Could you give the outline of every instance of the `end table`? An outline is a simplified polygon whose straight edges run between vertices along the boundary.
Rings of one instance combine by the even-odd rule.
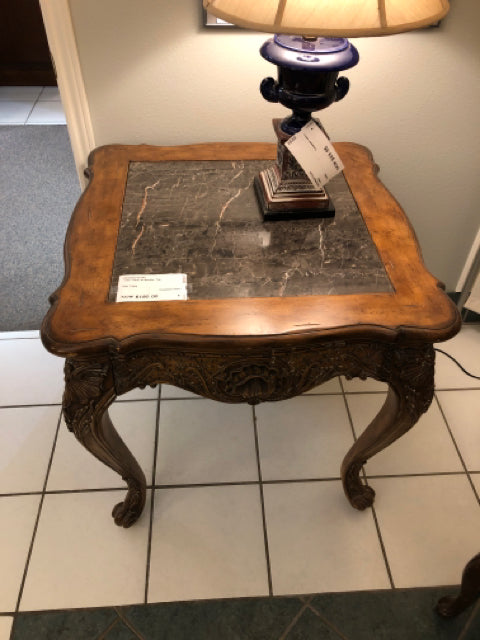
[[[368,149],[349,142],[335,145],[346,169],[328,185],[336,210],[335,219],[263,222],[253,191],[253,177],[274,160],[276,147],[268,144],[221,143],[178,147],[128,146],[114,145],[95,149],[89,160],[90,183],[74,211],[65,242],[65,276],[61,287],[50,297],[51,307],[41,327],[42,342],[50,352],[66,359],[63,409],[67,426],[91,453],[122,476],[129,488],[125,500],[113,508],[114,523],[128,528],[139,518],[145,503],[145,476],[114,428],[106,410],[116,397],[136,387],[166,383],[227,403],[275,401],[299,395],[335,376],[374,378],[390,385],[384,406],[347,453],[340,470],[345,493],[353,508],[364,509],[372,504],[375,491],[360,480],[361,467],[373,456],[409,430],[432,402],[434,383],[434,343],[453,337],[461,325],[458,311],[423,264],[414,232],[399,205],[376,177],[378,170]],[[185,273],[188,300],[115,302],[119,278],[126,274]]]

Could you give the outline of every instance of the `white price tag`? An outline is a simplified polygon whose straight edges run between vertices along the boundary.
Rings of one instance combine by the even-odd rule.
[[[310,120],[299,132],[291,137],[285,144],[288,149],[294,156],[316,189],[320,190],[325,185],[334,177],[343,170],[344,166],[330,141],[318,125],[314,120]]]
[[[186,274],[175,274],[146,274],[120,275],[118,282],[118,286],[116,302],[137,302],[154,301],[177,300],[187,300],[187,278]]]

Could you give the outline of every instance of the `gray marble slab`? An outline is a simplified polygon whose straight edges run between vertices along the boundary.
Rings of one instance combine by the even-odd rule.
[[[134,162],[130,164],[114,263],[109,300],[115,301],[119,275],[127,274],[186,273],[189,299],[345,294],[394,291],[372,240],[343,175],[339,175],[329,183],[328,189],[336,208],[335,218],[263,222],[252,182],[256,174],[271,163],[263,161],[191,161],[151,163]]]

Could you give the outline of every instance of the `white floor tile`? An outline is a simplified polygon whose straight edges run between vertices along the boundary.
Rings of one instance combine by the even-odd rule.
[[[24,125],[33,107],[33,102],[25,101],[0,101],[0,125]]]
[[[301,593],[389,588],[389,581],[371,510],[360,512],[353,509],[345,499],[340,481],[266,485],[264,491],[266,518],[274,595]]]
[[[365,467],[367,475],[431,473],[436,472],[449,472],[464,471],[461,462],[437,404],[434,400],[428,412],[422,416],[416,425],[407,433],[387,448],[370,459]],[[379,411],[386,398],[385,394],[354,394],[346,396],[357,437],[364,431],[366,427]]]
[[[45,406],[41,407],[28,407],[4,409],[0,409],[0,493],[38,492],[43,490],[47,470],[60,413],[60,406]]]
[[[27,331],[18,331],[0,332],[0,340],[23,339],[32,339],[40,337],[40,332],[37,330],[29,330]]]
[[[0,619],[0,640],[9,640],[12,626],[13,622],[13,616],[2,616]]]
[[[200,396],[191,392],[172,385],[162,384],[161,387],[161,398],[164,399],[194,398],[200,398]]]
[[[73,434],[69,432],[63,419],[60,428],[47,487],[47,491],[104,488],[116,488],[124,486],[124,482],[119,475],[97,459],[78,442]],[[116,429],[136,459],[145,474],[148,485],[152,480],[157,405],[156,401],[115,403],[110,410],[110,416]]]
[[[457,391],[440,391],[436,393],[441,406],[461,454],[469,471],[480,471],[480,390],[459,390]]]
[[[161,401],[156,480],[156,484],[188,484],[218,482],[258,481],[258,471],[256,457],[252,408],[246,405],[231,405],[210,400],[186,400],[180,401]]]
[[[40,101],[60,101],[61,99],[58,87],[54,86],[43,87],[38,99]]]
[[[66,123],[65,114],[61,102],[54,100],[56,101],[40,101],[36,103],[27,121],[27,125],[43,124],[58,125],[65,125]]]
[[[256,407],[260,457],[263,480],[292,479],[302,479],[326,477],[339,477],[341,462],[354,441],[343,396],[305,396],[279,402],[262,404]]]
[[[359,378],[355,378],[348,380],[342,376],[341,380],[342,380],[343,387],[346,393],[352,393],[361,392],[365,393],[370,392],[385,392],[388,390],[388,386],[386,383],[378,381],[372,378],[367,378],[365,381]]]
[[[461,570],[467,559],[479,552],[480,509],[466,475],[435,476],[376,479],[375,484],[377,494],[375,505],[380,528],[395,585],[400,588],[455,584],[459,582]]]
[[[0,541],[0,564],[2,577],[0,581],[0,612],[13,612],[16,606],[28,552],[32,537],[40,500],[40,496],[26,496],[0,497]]]
[[[256,485],[238,486],[202,487],[156,490],[151,552],[149,602],[269,595],[259,489]]]
[[[158,399],[159,391],[158,387],[153,388],[148,386],[144,389],[138,388],[134,389],[122,395],[118,396],[118,401],[131,400],[147,400]]]
[[[436,347],[446,352],[455,358],[466,370],[475,375],[480,376],[480,324],[464,324],[459,334],[452,339],[443,343],[437,344]],[[468,376],[459,369],[457,365],[444,355],[440,353],[436,353],[436,372],[435,377],[437,389],[462,388],[480,388],[480,380],[476,380]]]
[[[62,398],[64,383],[63,373],[64,359],[54,356],[47,352],[39,339],[35,340],[15,339],[15,340],[0,340],[0,406],[12,406],[19,405],[60,403]]]
[[[111,516],[113,505],[124,497],[125,492],[100,492],[46,495],[43,506],[20,607],[21,611],[118,605],[141,603],[144,598],[149,522],[149,500],[147,495],[147,506],[139,521],[132,528],[124,529],[115,525]]]
[[[0,101],[28,101],[32,103],[38,98],[42,91],[42,86],[0,86]]]
[[[315,387],[306,393],[305,395],[318,394],[342,393],[342,391],[339,379],[338,377],[335,377],[321,385]]]
[[[471,474],[470,476],[474,485],[478,495],[480,496],[480,474]]]

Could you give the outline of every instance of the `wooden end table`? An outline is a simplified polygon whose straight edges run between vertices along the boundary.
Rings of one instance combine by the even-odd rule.
[[[410,429],[432,402],[434,383],[434,343],[452,337],[460,328],[459,313],[431,274],[424,267],[415,235],[401,208],[376,177],[378,170],[368,150],[351,142],[336,145],[346,170],[328,185],[337,211],[334,219],[263,223],[253,192],[253,176],[275,158],[275,145],[222,143],[178,147],[108,146],[95,149],[89,160],[90,183],[74,211],[65,242],[66,273],[61,287],[50,297],[51,307],[42,325],[42,341],[50,352],[66,359],[63,409],[67,426],[91,453],[122,476],[129,488],[125,500],[113,508],[114,523],[128,528],[139,518],[145,503],[146,484],[143,472],[113,427],[106,410],[116,397],[134,388],[167,382],[212,399],[230,403],[273,401],[294,397],[336,376],[374,378],[390,385],[384,406],[347,453],[340,470],[345,493],[353,508],[364,509],[372,504],[375,491],[361,482],[360,471],[365,462]],[[140,273],[186,273],[189,300],[133,302],[115,302],[120,275]]]

